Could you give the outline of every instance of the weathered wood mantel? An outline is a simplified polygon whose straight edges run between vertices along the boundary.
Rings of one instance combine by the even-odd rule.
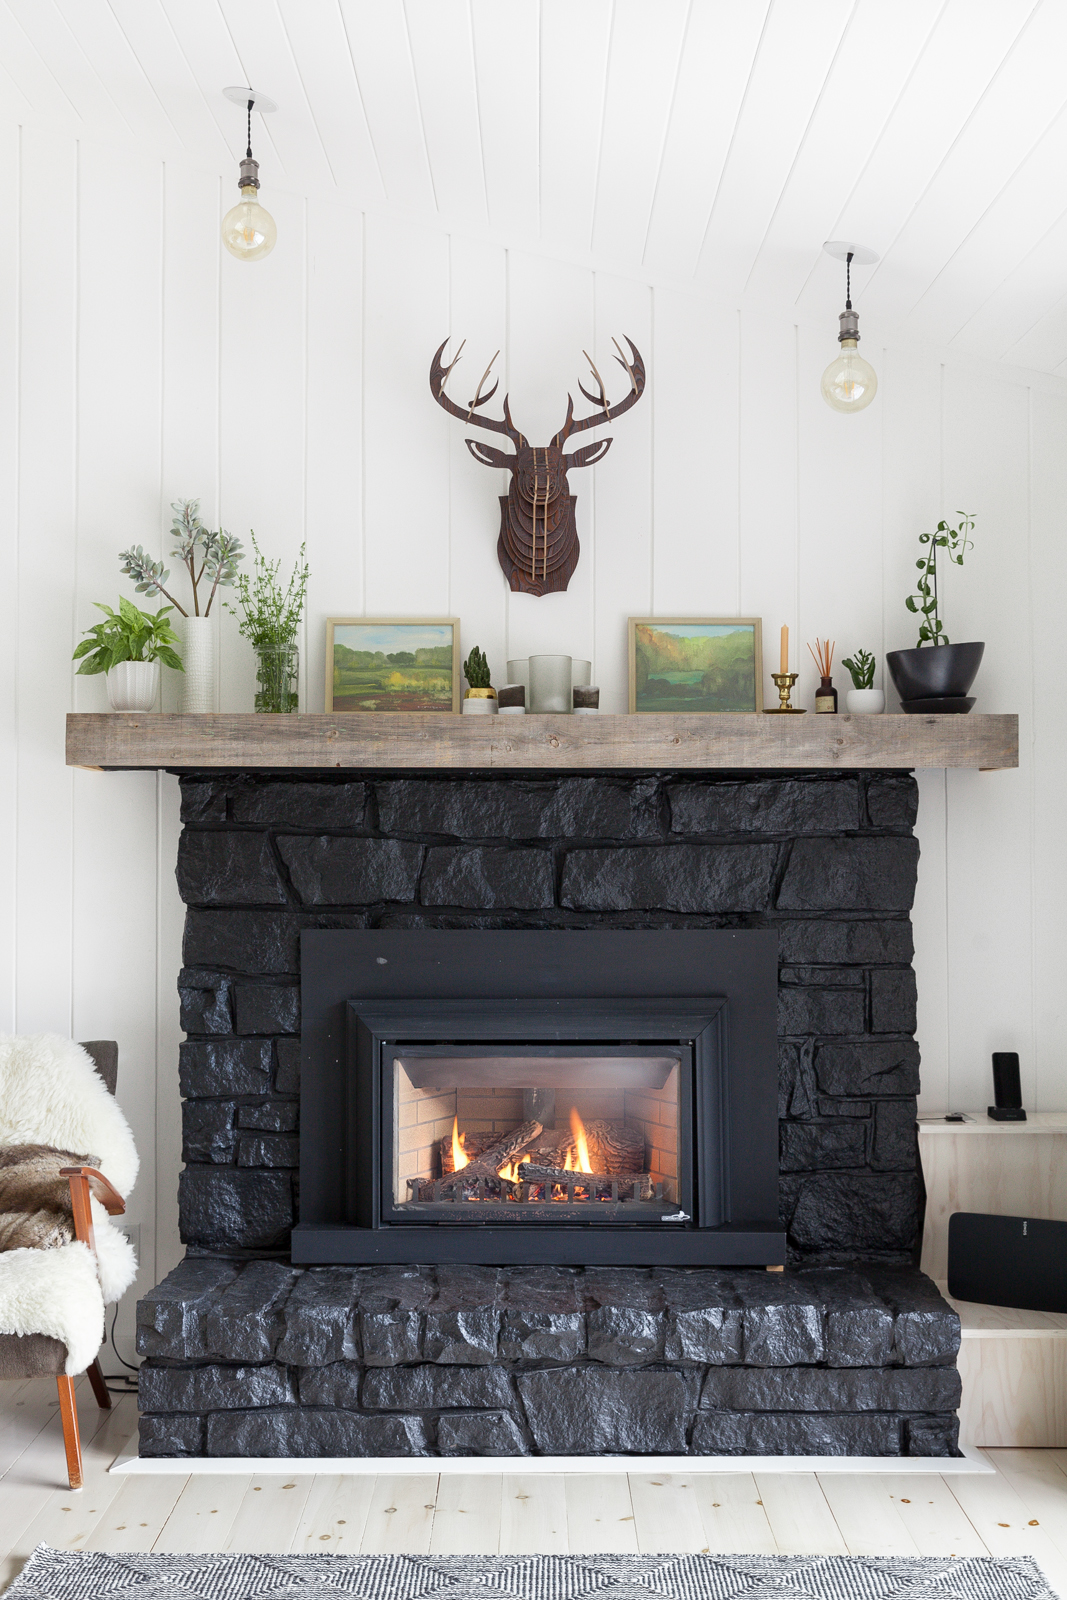
[[[756,714],[467,717],[449,714],[292,714],[75,713],[67,716],[66,764],[95,769],[442,769],[446,770],[837,769],[1010,768],[1018,766],[1018,718],[1015,714],[774,716]]]

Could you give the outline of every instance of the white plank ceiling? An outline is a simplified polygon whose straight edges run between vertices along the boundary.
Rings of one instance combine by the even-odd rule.
[[[244,143],[242,112],[223,98],[223,86],[251,82],[280,106],[252,130],[267,207],[273,192],[334,196],[353,211],[393,209],[463,232],[726,301],[830,320],[842,304],[840,269],[820,252],[826,237],[855,239],[880,253],[880,265],[856,273],[856,305],[878,327],[1038,370],[1067,371],[1067,0],[0,0],[0,117],[49,124],[232,176]]]

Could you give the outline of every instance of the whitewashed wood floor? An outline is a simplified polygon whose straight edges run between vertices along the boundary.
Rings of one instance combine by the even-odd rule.
[[[988,1452],[997,1476],[867,1476],[752,1473],[517,1475],[310,1476],[109,1476],[107,1468],[136,1430],[135,1400],[117,1397],[112,1413],[99,1413],[84,1382],[79,1391],[87,1478],[79,1495],[63,1489],[64,1455],[54,1382],[0,1383],[0,1589],[11,1582],[36,1544],[116,1551],[402,1552],[467,1553],[684,1551],[909,1555],[1030,1553],[1063,1599],[1067,1600],[1067,1450],[998,1450]]]

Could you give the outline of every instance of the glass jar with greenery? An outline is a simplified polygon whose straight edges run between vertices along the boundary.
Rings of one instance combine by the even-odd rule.
[[[301,545],[288,585],[283,589],[279,577],[281,562],[267,560],[260,551],[253,531],[251,537],[254,559],[252,579],[245,572],[237,575],[235,585],[239,610],[224,602],[239,622],[239,632],[250,641],[257,656],[257,691],[255,697],[255,711],[268,713],[293,713],[299,710],[299,654],[297,641],[305,600],[309,570],[305,560],[305,544]]]

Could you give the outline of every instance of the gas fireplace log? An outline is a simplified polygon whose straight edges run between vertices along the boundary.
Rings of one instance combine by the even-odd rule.
[[[586,1136],[590,1159],[596,1169],[612,1176],[628,1175],[645,1171],[645,1142],[643,1133],[623,1121],[596,1119],[586,1125]],[[576,1156],[575,1140],[568,1136],[562,1150],[570,1155],[573,1163]]]
[[[494,1132],[468,1132],[463,1135],[462,1148],[469,1160],[473,1161],[494,1146],[500,1136]],[[441,1137],[439,1144],[442,1176],[450,1176],[454,1170],[452,1135],[450,1133]]]
[[[503,1136],[465,1167],[450,1175],[448,1179],[449,1184],[485,1178],[495,1178],[500,1167],[510,1162],[525,1151],[544,1131],[540,1122],[531,1121]]]
[[[632,1189],[634,1199],[649,1200],[653,1194],[653,1180],[651,1174],[638,1172],[614,1175],[603,1172],[585,1173],[539,1165],[535,1163],[522,1162],[518,1168],[520,1182],[541,1183],[567,1185],[572,1182],[579,1184],[587,1182],[590,1187],[604,1188],[614,1183],[621,1190]]]

